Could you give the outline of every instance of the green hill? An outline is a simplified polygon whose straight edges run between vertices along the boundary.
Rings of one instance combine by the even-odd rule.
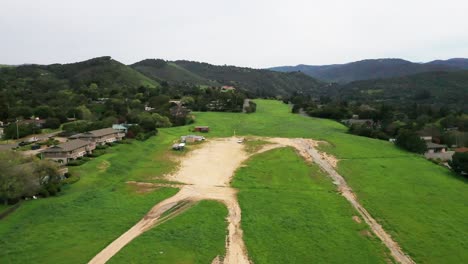
[[[248,92],[253,96],[267,97],[278,96],[286,96],[295,93],[311,93],[318,90],[323,84],[309,76],[298,72],[286,73],[276,72],[268,70],[231,66],[220,66],[197,62],[181,60],[172,62],[168,62],[160,60],[146,60],[130,65],[135,69],[139,71],[147,76],[156,80],[163,80],[213,86],[222,85],[229,85]]]
[[[172,62],[168,62],[160,59],[147,59],[131,65],[130,66],[136,70],[151,78],[155,80],[162,81],[166,81],[174,83],[189,83],[216,86],[221,85],[215,81],[207,79],[189,71]]]
[[[100,57],[81,62],[68,64],[55,64],[41,67],[55,74],[58,78],[71,80],[72,86],[88,85],[91,83],[97,83],[100,87],[113,88],[136,87],[141,86],[154,87],[159,86],[157,82],[145,76],[139,72],[109,57]]]
[[[91,101],[100,98],[118,98],[122,101],[129,98],[135,98],[139,88],[143,86],[149,89],[160,86],[158,82],[145,76],[133,69],[108,57],[101,57],[81,62],[68,64],[36,65],[23,65],[15,67],[0,68],[0,120],[14,119],[21,116],[25,118],[41,112],[40,117],[59,117],[63,122],[68,112],[81,105],[89,105]],[[123,106],[116,112],[125,112]]]

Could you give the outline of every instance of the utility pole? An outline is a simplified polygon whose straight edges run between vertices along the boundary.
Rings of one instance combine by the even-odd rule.
[[[16,123],[17,137],[17,141],[19,138],[19,132],[18,123],[18,119],[16,119]]]

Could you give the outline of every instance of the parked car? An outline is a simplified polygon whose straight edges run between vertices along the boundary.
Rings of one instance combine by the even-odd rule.
[[[36,150],[41,148],[41,146],[37,144],[35,144],[31,146],[31,150]]]

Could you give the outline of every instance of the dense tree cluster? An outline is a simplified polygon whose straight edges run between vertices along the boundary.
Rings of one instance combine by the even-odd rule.
[[[34,195],[40,195],[44,196],[55,195],[60,191],[60,176],[55,163],[48,161],[40,160],[30,157],[27,158],[17,152],[9,151],[2,151],[0,154],[0,201],[6,204],[9,203],[13,203],[24,197],[30,197]]]
[[[468,116],[464,111],[459,108],[447,106],[439,106],[414,102],[410,104],[389,104],[385,102],[377,101],[347,101],[325,96],[317,98],[300,95],[296,95],[285,101],[293,103],[293,112],[297,112],[302,111],[311,116],[332,119],[343,122],[349,126],[349,132],[357,135],[386,140],[393,138],[397,138],[404,129],[416,133],[420,136],[431,136],[436,143],[441,143],[450,146],[455,145],[461,147],[468,146]]]
[[[202,111],[218,111],[241,112],[246,95],[239,90],[223,91],[218,87],[203,86],[188,84],[170,84],[164,81],[157,82],[126,66],[107,57],[102,57],[79,63],[62,65],[58,64],[45,66],[37,65],[28,65],[0,69],[0,120],[11,124],[5,128],[5,138],[15,138],[41,132],[39,127],[31,124],[20,124],[16,126],[16,120],[29,120],[35,118],[46,121],[41,127],[54,129],[59,128],[61,124],[77,119],[84,122],[75,122],[64,126],[64,130],[70,132],[79,132],[111,126],[116,123],[129,123],[139,125],[141,129],[134,128],[134,133],[141,132],[150,132],[159,127],[165,127],[175,125],[183,125],[193,122],[189,110]],[[182,108],[174,109],[174,104],[171,100],[180,100]]]
[[[461,153],[456,153],[452,156],[452,160],[449,163],[449,164],[454,171],[466,177],[468,177],[468,152],[463,153],[459,152]]]

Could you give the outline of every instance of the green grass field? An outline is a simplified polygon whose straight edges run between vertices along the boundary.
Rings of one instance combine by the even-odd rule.
[[[209,137],[223,137],[237,135],[313,138],[328,141],[320,148],[341,159],[338,170],[347,180],[369,212],[379,221],[402,247],[407,252],[419,263],[468,263],[468,237],[467,180],[458,178],[448,170],[423,159],[419,156],[402,151],[387,142],[346,134],[346,128],[337,122],[290,114],[288,106],[278,101],[257,100],[257,114],[196,112],[196,125],[210,125],[211,132],[203,135]],[[181,135],[190,134],[190,126],[160,129],[159,135],[146,141],[111,148],[108,153],[81,166],[72,168],[70,172],[81,176],[81,181],[67,188],[60,197],[25,202],[18,210],[0,221],[0,263],[83,263],[89,260],[106,245],[134,224],[158,201],[175,193],[175,189],[161,189],[150,193],[140,194],[126,184],[127,180],[160,181],[161,175],[174,169],[178,165],[169,158],[171,143]],[[298,215],[297,228],[306,227],[321,235],[319,228],[327,223],[341,223],[353,230],[346,239],[328,242],[330,247],[335,243],[336,249],[346,251],[343,241],[360,241],[352,233],[362,227],[347,222],[350,212],[345,209],[334,218],[322,217],[320,226],[314,226],[308,221],[312,211],[322,210],[326,206],[312,205],[307,216]],[[354,262],[365,261],[374,247],[375,261],[381,261],[381,249],[361,238],[363,256],[354,256]],[[324,194],[320,195],[310,191],[303,199],[323,199],[330,208],[348,208]],[[131,244],[123,251],[130,256],[136,256],[139,249]],[[326,179],[313,185],[312,189],[328,189]],[[169,230],[179,225],[175,218],[163,225]],[[156,236],[144,237],[156,245],[165,242]],[[186,256],[180,253],[180,260],[201,259],[201,256]],[[344,228],[328,230],[330,237],[337,237],[333,233],[345,232]],[[194,244],[191,248],[175,246],[194,253],[198,245]],[[253,224],[258,224],[244,212],[242,217]],[[184,214],[204,214],[194,208]],[[303,202],[290,199],[303,209],[307,209]],[[223,247],[225,241],[216,243],[217,247]],[[285,213],[290,213],[291,209],[283,208]],[[204,227],[198,232],[204,233]],[[259,253],[260,257],[268,253]]]
[[[150,208],[160,201],[176,193],[177,189],[165,188],[152,192],[143,194],[126,185],[126,181],[158,176],[173,169],[177,165],[171,162],[162,154],[166,152],[165,144],[172,141],[169,137],[162,136],[153,138],[143,143],[135,141],[132,145],[124,144],[108,149],[110,153],[99,157],[79,167],[69,167],[72,173],[81,177],[80,181],[64,189],[62,196],[25,202],[13,213],[0,221],[0,263],[84,263],[88,261],[108,244],[140,220]]]
[[[466,201],[468,201],[467,180],[458,177],[448,169],[434,164],[417,155],[399,149],[389,142],[347,134],[344,126],[334,121],[289,114],[288,106],[278,101],[256,100],[257,112],[253,114],[215,113],[197,113],[197,125],[209,125],[212,130],[207,136],[256,135],[260,136],[303,137],[324,140],[330,143],[322,145],[321,149],[341,159],[338,170],[350,184],[371,214],[382,223],[385,228],[411,257],[418,263],[468,263],[468,251],[462,249],[468,245],[468,211]],[[182,132],[187,129],[183,127],[172,130]]]
[[[239,168],[232,185],[240,190],[238,196],[242,212],[242,226],[244,230],[244,237],[250,258],[256,263],[385,263],[386,255],[386,250],[377,238],[369,235],[367,224],[355,222],[352,218],[356,213],[343,197],[336,192],[335,188],[328,178],[322,173],[316,165],[308,165],[292,148],[283,148],[269,151],[255,156],[246,163],[247,167]]]
[[[227,224],[226,222],[227,210],[224,205],[214,201],[201,201],[193,207],[174,218],[148,231],[137,238],[111,259],[110,263],[165,263],[169,264],[174,263],[210,263],[217,256],[223,256],[225,253],[225,238],[227,234]]]

